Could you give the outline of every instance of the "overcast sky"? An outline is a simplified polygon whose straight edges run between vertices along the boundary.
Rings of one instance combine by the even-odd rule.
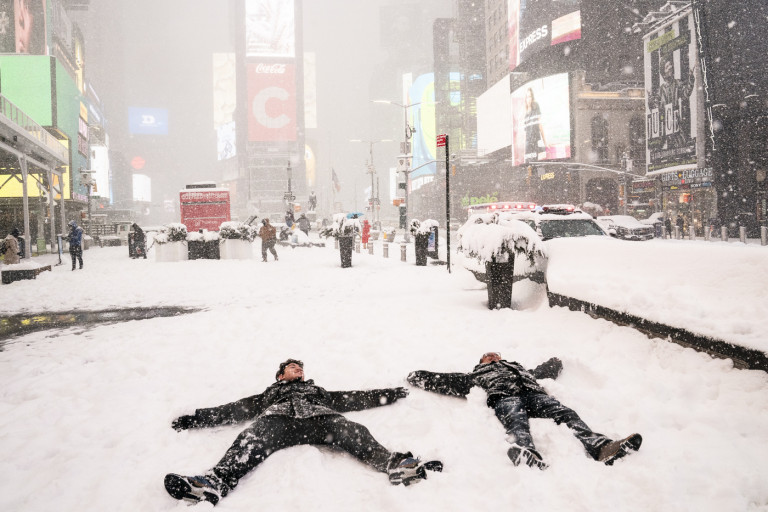
[[[103,0],[92,2],[89,11],[72,17],[86,26],[87,74],[106,106],[111,148],[123,152],[128,160],[137,155],[147,159],[145,171],[153,179],[153,202],[173,198],[186,182],[219,178],[210,174],[215,165],[215,138],[213,133],[211,54],[234,51],[232,3],[219,0],[198,0],[193,3],[183,0]],[[341,198],[350,209],[356,197],[362,207],[362,194],[370,179],[364,172],[370,145],[350,143],[349,139],[376,140],[390,138],[395,142],[376,144],[373,158],[381,177],[382,197],[387,201],[387,169],[394,165],[403,131],[403,110],[398,107],[370,103],[374,99],[401,100],[400,75],[403,67],[418,73],[432,69],[431,30],[433,18],[451,16],[453,2],[442,0],[321,0],[308,0],[304,7],[304,51],[317,53],[318,130],[307,130],[307,141],[315,145],[318,162],[318,194],[326,185],[333,165],[342,182]],[[129,136],[127,129],[128,106],[169,108],[169,135],[165,137]],[[392,25],[384,37],[406,43],[395,47],[382,47],[380,13],[386,16],[401,13],[408,15]]]

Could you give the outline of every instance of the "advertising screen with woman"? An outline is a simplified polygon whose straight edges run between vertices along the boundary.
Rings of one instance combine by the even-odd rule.
[[[520,165],[530,162],[571,158],[571,128],[569,78],[567,72],[531,81],[515,90],[511,96],[512,122],[512,155],[513,165]]]

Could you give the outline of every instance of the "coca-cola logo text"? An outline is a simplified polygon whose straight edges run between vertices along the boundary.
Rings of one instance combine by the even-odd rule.
[[[285,74],[286,70],[286,64],[282,63],[276,63],[270,64],[261,63],[257,64],[254,73],[261,74]]]

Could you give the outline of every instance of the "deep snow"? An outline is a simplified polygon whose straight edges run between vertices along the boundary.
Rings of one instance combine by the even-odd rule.
[[[128,259],[125,247],[87,250],[84,271],[70,272],[68,261],[34,280],[2,286],[4,313],[160,305],[204,307],[202,312],[183,316],[33,333],[6,341],[0,354],[0,511],[189,510],[166,494],[161,481],[166,472],[198,473],[214,465],[244,425],[175,433],[169,425],[174,417],[263,391],[272,382],[277,364],[290,356],[304,360],[307,377],[330,390],[401,386],[411,370],[470,371],[482,353],[491,349],[531,367],[555,355],[563,359],[564,371],[557,381],[542,381],[550,392],[578,412],[591,427],[612,437],[639,431],[645,439],[641,451],[610,468],[590,460],[567,428],[546,420],[531,420],[536,445],[551,467],[545,472],[513,467],[507,458],[503,430],[477,388],[466,401],[416,390],[393,405],[346,415],[366,425],[386,447],[444,460],[446,470],[413,487],[390,486],[385,475],[371,471],[346,454],[298,446],[276,453],[249,475],[215,509],[234,511],[301,509],[314,511],[403,510],[656,510],[695,511],[768,510],[768,374],[734,369],[730,363],[563,308],[488,311],[485,287],[457,265],[449,275],[445,266],[420,267],[399,261],[399,250],[390,250],[390,258],[354,253],[352,269],[341,269],[331,240],[327,248],[278,248],[280,262],[261,263],[256,240],[254,260],[161,262]],[[612,301],[608,306],[637,303],[649,316],[702,319],[717,337],[764,344],[766,331],[757,319],[747,324],[716,320],[738,315],[743,319],[766,314],[765,255],[768,248],[724,244],[722,256],[717,243],[662,241],[612,244],[612,253],[583,239],[550,245],[551,284],[561,289]],[[654,251],[673,256],[633,273],[631,293],[612,278],[628,268],[623,252]],[[677,279],[665,278],[663,271],[679,259],[675,272]],[[713,261],[727,261],[727,268],[710,268]],[[642,253],[633,264],[655,261]],[[678,305],[674,316],[663,299]]]

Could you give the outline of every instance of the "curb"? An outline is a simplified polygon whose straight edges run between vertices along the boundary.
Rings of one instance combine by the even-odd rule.
[[[603,318],[619,325],[627,325],[651,337],[658,337],[708,354],[713,357],[733,360],[734,366],[740,369],[754,369],[768,372],[768,354],[714,338],[693,333],[685,329],[673,327],[629,314],[620,312],[597,304],[554,293],[548,291],[549,305],[566,307],[572,311],[581,311],[593,317]]]

